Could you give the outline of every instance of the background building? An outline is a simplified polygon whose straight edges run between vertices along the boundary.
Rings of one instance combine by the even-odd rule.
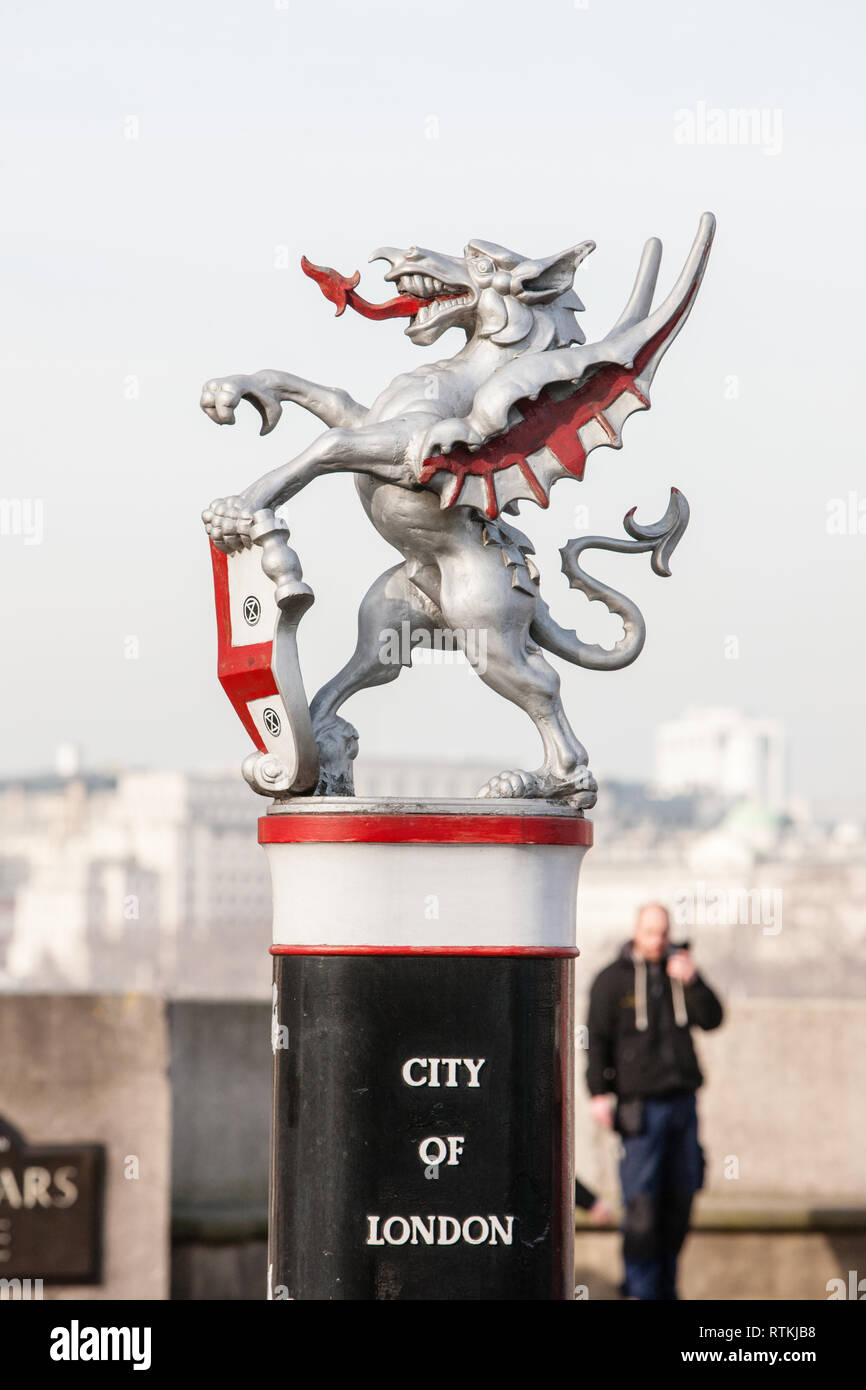
[[[256,835],[256,818],[264,808],[236,773],[197,775],[156,771],[19,778],[0,785],[0,922],[0,985],[6,989],[133,990],[188,997],[206,994],[235,998],[264,995],[260,971],[270,940],[270,883]]]
[[[657,730],[655,749],[655,785],[659,795],[666,796],[695,792],[713,792],[724,797],[749,799],[777,810],[783,810],[786,802],[785,739],[781,725],[775,720],[747,715],[733,708],[688,709],[681,717],[662,723]]]

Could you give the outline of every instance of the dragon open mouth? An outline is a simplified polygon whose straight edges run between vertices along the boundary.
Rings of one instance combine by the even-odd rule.
[[[471,291],[464,290],[457,286],[449,285],[431,276],[421,274],[401,275],[396,282],[400,295],[405,297],[408,309],[410,300],[419,301],[417,309],[411,316],[411,326],[424,324],[445,310],[473,303],[475,296]]]
[[[318,266],[302,256],[301,265],[304,272],[318,284],[326,298],[335,304],[338,317],[343,313],[347,305],[368,318],[376,320],[404,317],[411,319],[408,331],[427,323],[445,310],[475,303],[475,294],[463,287],[448,284],[429,275],[413,274],[396,277],[398,295],[382,304],[373,304],[358,294],[356,287],[360,278],[359,271],[349,278],[329,267]]]

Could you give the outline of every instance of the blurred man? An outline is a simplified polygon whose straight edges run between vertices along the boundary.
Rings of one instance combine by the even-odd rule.
[[[624,1142],[620,1171],[624,1208],[623,1243],[626,1297],[644,1300],[675,1299],[677,1258],[687,1233],[693,1196],[703,1183],[703,1155],[699,1144],[695,1094],[702,1081],[690,1033],[691,1027],[717,1028],[724,1015],[718,998],[698,974],[687,943],[671,944],[669,912],[660,904],[646,904],[638,913],[632,941],[626,943],[615,961],[597,976],[590,993],[588,1082],[594,1119],[604,1128],[615,1128]]]

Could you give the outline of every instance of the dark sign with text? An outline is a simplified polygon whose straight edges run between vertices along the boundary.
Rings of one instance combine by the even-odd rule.
[[[372,953],[361,956],[284,955],[275,957],[276,1007],[273,1042],[277,1064],[269,1295],[276,1300],[572,1299],[572,1249],[560,1234],[574,1221],[567,1098],[571,1092],[568,1042],[572,962],[568,959],[460,956],[385,956]]]
[[[0,1279],[35,1279],[56,1283],[97,1283],[101,1281],[101,1239],[105,1162],[105,1147],[99,1144],[58,1144],[30,1145],[12,1125],[0,1116]]]

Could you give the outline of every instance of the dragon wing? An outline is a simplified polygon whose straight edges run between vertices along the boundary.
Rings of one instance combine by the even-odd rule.
[[[679,279],[663,303],[651,312],[662,249],[658,238],[647,241],[629,301],[610,333],[598,343],[527,354],[505,365],[478,391],[468,422],[471,437],[484,441],[475,447],[457,442],[448,454],[432,453],[419,465],[418,482],[440,494],[441,506],[472,505],[492,519],[519,499],[533,500],[546,509],[552,484],[562,477],[582,479],[588,453],[597,446],[622,447],[621,426],[633,412],[650,408],[649,390],[660,361],[689,315],[704,273],[715,229],[714,215],[705,213]]]

